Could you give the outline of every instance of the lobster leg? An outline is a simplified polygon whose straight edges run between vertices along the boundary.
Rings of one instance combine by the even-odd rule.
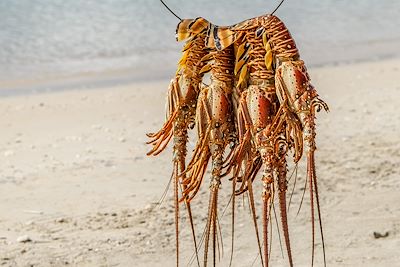
[[[180,97],[179,98],[180,93],[180,89],[178,83],[179,75],[175,79],[171,80],[169,87],[168,94],[168,98],[166,110],[166,121],[161,129],[156,133],[150,133],[146,135],[153,139],[149,141],[148,140],[147,144],[152,144],[153,148],[146,154],[155,156],[162,152],[166,147],[173,134],[173,125],[180,111],[179,107]]]
[[[207,95],[209,90],[209,86],[203,86],[199,95],[198,100],[196,112],[196,117],[198,136],[199,138],[196,145],[194,152],[185,172],[186,177],[183,182],[186,186],[184,193],[184,195],[188,196],[190,201],[194,197],[199,189],[205,173],[207,165],[211,155],[208,142],[210,137],[211,125],[209,122],[211,119],[211,115],[209,109],[207,105]]]

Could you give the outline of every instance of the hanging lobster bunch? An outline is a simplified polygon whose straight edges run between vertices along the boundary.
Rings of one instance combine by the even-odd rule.
[[[192,231],[196,256],[198,256],[198,248],[190,204],[201,188],[208,165],[211,160],[210,195],[204,241],[204,266],[207,266],[210,236],[213,250],[213,264],[216,265],[216,250],[218,246],[218,193],[222,183],[232,183],[232,212],[234,217],[235,196],[248,193],[252,216],[263,266],[267,267],[269,263],[269,252],[268,231],[271,220],[271,213],[276,194],[279,204],[280,216],[289,264],[293,266],[288,224],[286,196],[288,179],[287,174],[287,162],[289,153],[293,154],[293,161],[297,164],[305,151],[307,159],[307,178],[310,194],[312,233],[312,264],[314,261],[315,225],[315,204],[317,211],[325,259],[325,253],[314,154],[316,147],[315,113],[322,109],[328,110],[328,106],[320,98],[312,85],[304,63],[301,59],[295,43],[284,23],[276,16],[270,14],[246,20],[233,26],[221,27],[214,25],[202,18],[181,20],[177,28],[177,41],[186,41],[175,78],[171,82],[168,92],[167,113],[167,120],[159,132],[149,135],[153,148],[147,155],[157,155],[164,150],[171,138],[174,144],[173,151],[173,169],[172,180],[174,185],[177,267],[179,263],[179,227],[178,223],[180,202],[186,206]],[[253,184],[259,174],[262,185],[262,238],[258,231]],[[188,130],[197,127],[198,139],[194,150],[186,167]],[[210,72],[210,84],[203,83],[203,74]],[[231,177],[222,181],[225,176]]]

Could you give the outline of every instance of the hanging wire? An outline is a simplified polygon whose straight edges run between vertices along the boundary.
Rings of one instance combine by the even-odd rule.
[[[169,8],[167,4],[162,0],[160,0],[160,1],[168,11],[172,14],[178,19],[181,21],[182,21],[182,18],[181,18]],[[285,0],[282,0],[279,4],[274,10],[271,14],[272,15],[279,9]]]
[[[183,20],[176,14],[165,4],[163,0],[160,0],[160,1],[170,13],[171,13],[177,18],[181,21]]]
[[[271,14],[272,15],[278,10],[285,0],[282,0],[279,4]]]

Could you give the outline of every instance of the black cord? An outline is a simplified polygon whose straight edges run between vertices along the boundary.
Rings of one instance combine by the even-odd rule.
[[[278,10],[285,0],[282,0],[280,3],[271,14],[272,15]]]
[[[160,0],[161,3],[166,7],[169,12],[170,12],[177,18],[181,21],[183,20],[171,10],[163,1],[164,0]]]
[[[168,11],[181,21],[183,20],[175,13],[165,4],[163,0],[160,0],[160,1]],[[272,15],[278,10],[285,0],[282,0],[279,4],[274,10],[271,14]]]

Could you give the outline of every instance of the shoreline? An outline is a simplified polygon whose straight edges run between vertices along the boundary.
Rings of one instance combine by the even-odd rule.
[[[20,80],[6,80],[0,81],[0,98],[21,95],[31,95],[76,90],[92,90],[94,89],[134,85],[138,84],[143,85],[148,84],[149,87],[154,83],[162,83],[171,79],[173,75],[174,71],[171,66],[171,76],[158,74],[155,78],[145,78],[143,77],[139,79],[132,76],[132,73],[136,73],[134,69],[129,69],[113,70],[102,72],[94,72],[63,76],[44,77],[36,79]],[[311,70],[318,69],[341,67],[356,65],[361,65],[371,63],[396,61],[400,59],[400,55],[388,55],[377,58],[363,59],[350,59],[346,61],[342,61],[312,65],[307,68]]]

